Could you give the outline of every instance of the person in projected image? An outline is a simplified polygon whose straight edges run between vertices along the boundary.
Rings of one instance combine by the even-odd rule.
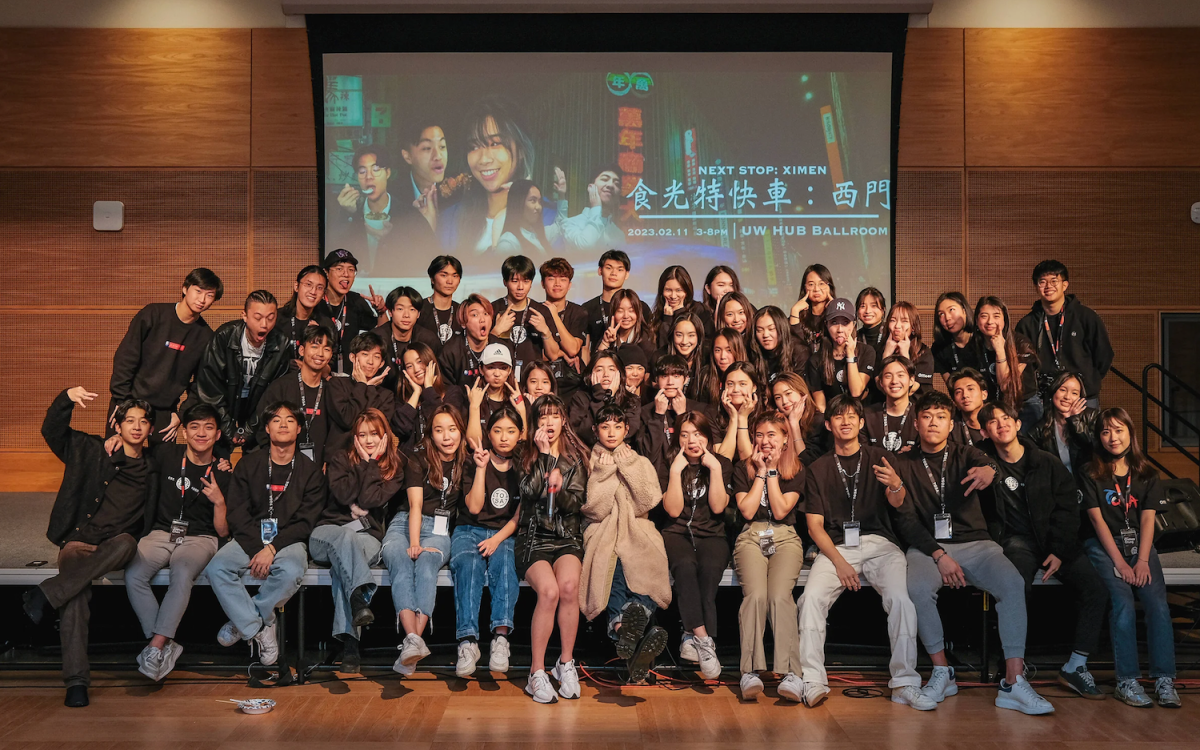
[[[407,190],[389,191],[394,162],[389,150],[382,144],[368,144],[357,147],[352,161],[355,177],[355,184],[345,184],[337,197],[337,203],[343,210],[340,220],[332,221],[329,229],[331,245],[348,249],[364,258],[362,274],[374,277],[400,277],[402,260],[411,252],[427,253],[435,247],[433,224],[427,211],[417,207],[421,194],[409,201]]]
[[[536,257],[545,257],[553,244],[561,234],[561,225],[566,216],[566,201],[559,201],[555,222],[548,226],[543,219],[543,196],[539,188],[530,180],[515,179],[508,191],[507,206],[502,232],[496,245],[496,251],[505,255],[527,254]],[[561,169],[555,168],[555,191],[560,195],[565,193],[566,185],[565,176]]]
[[[595,169],[587,186],[588,206],[579,213],[564,220],[562,226],[563,239],[567,248],[585,253],[602,252],[613,249],[623,249],[626,244],[625,232],[615,221],[616,213],[621,201],[621,170],[614,164],[607,164]],[[559,194],[565,195],[565,189]]]
[[[534,153],[531,142],[506,103],[494,98],[486,98],[474,106],[465,123],[467,162],[474,184],[466,188],[460,201],[445,210],[425,206],[426,219],[432,216],[442,248],[472,255],[493,251],[504,230],[507,212],[509,190],[515,180],[529,180],[532,175]]]

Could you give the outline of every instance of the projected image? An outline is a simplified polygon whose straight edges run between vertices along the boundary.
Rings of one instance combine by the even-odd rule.
[[[577,268],[572,297],[583,301],[602,290],[595,269],[600,253],[617,247],[632,259],[631,287],[651,299],[662,268],[681,263],[700,279],[717,263],[736,268],[747,294],[759,304],[776,303],[786,309],[795,301],[805,266],[823,262],[846,288],[890,287],[890,127],[891,55],[875,53],[722,54],[349,54],[324,56],[326,250],[349,248],[361,262],[355,288],[389,289],[402,283],[427,290],[426,264],[435,254],[454,253],[465,266],[459,297],[476,291],[497,299],[505,293],[498,273],[504,257],[520,253],[540,262],[561,255]]]

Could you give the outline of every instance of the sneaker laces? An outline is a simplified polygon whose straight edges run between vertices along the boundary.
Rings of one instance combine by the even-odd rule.
[[[1175,692],[1174,682],[1174,678],[1170,677],[1159,677],[1156,681],[1155,689],[1158,694],[1168,691]]]
[[[1011,686],[1013,688],[1019,688],[1027,699],[1031,701],[1039,701],[1044,699],[1033,689],[1031,684],[1026,680],[1023,679]]]
[[[1095,688],[1095,680],[1092,674],[1085,668],[1081,668],[1076,671],[1076,675],[1085,682],[1088,687]]]

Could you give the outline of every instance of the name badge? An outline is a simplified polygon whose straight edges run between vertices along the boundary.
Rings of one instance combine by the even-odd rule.
[[[860,545],[860,523],[856,521],[854,522],[844,522],[842,525],[844,537],[844,546],[848,548],[858,548]]]
[[[356,519],[348,523],[343,524],[343,528],[353,532],[364,531],[363,519]]]
[[[523,360],[517,360],[514,370],[514,377],[516,382],[520,383],[521,379],[521,375],[523,364]]]
[[[303,455],[311,461],[315,461],[315,444],[311,442],[306,442],[299,445],[300,450]]]
[[[176,545],[182,544],[187,534],[189,522],[179,519],[174,519],[171,523],[169,534],[170,541]]]
[[[774,529],[769,527],[759,532],[759,542],[760,550],[765,557],[769,557],[776,553],[776,547],[774,543]]]
[[[938,540],[948,540],[952,538],[952,524],[950,514],[941,513],[934,515],[935,529],[935,538]]]
[[[435,512],[433,530],[433,535],[445,536],[449,536],[449,522],[452,512],[448,509],[443,509],[439,508]]]
[[[1120,535],[1123,554],[1127,558],[1138,556],[1139,550],[1138,533],[1137,529],[1127,528],[1121,531]]]
[[[278,521],[274,518],[265,518],[260,520],[260,537],[263,545],[271,544],[278,534]]]

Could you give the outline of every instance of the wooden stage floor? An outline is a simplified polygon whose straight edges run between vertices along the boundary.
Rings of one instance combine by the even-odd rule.
[[[994,688],[964,689],[933,712],[919,713],[881,697],[858,699],[843,696],[837,684],[829,700],[815,710],[779,701],[772,687],[754,703],[742,704],[731,686],[673,691],[658,687],[613,689],[585,683],[582,699],[543,707],[523,695],[524,675],[511,682],[484,682],[425,674],[401,681],[392,673],[325,681],[297,687],[249,690],[242,679],[174,673],[164,686],[150,686],[136,673],[96,673],[88,709],[66,709],[56,673],[0,673],[0,750],[43,748],[178,748],[182,750],[263,750],[276,747],[337,749],[375,748],[600,750],[622,748],[670,748],[676,750],[828,748],[904,748],[936,750],[943,748],[1056,750],[1194,750],[1200,737],[1200,694],[1188,690],[1181,710],[1129,708],[1113,699],[1086,701],[1053,686],[1042,689],[1058,710],[1052,717],[1030,717],[993,707]],[[221,699],[271,696],[279,705],[271,715],[245,716]]]

